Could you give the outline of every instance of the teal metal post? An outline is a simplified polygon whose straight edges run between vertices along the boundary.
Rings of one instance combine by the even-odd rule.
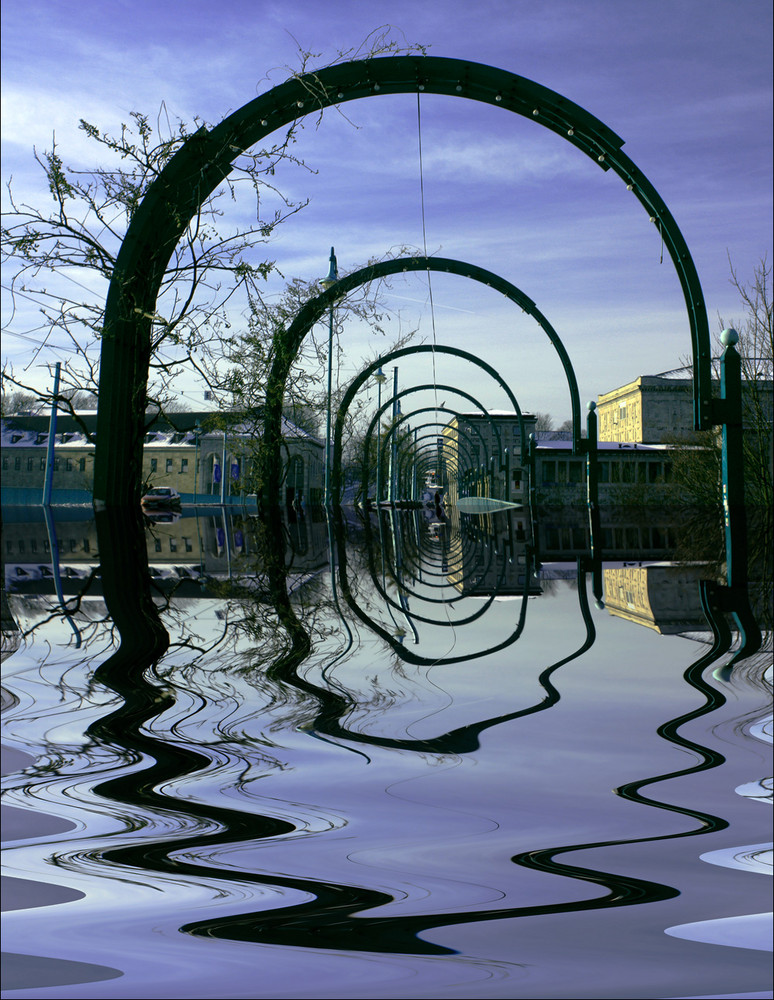
[[[390,477],[388,498],[391,502],[395,502],[396,498],[397,452],[397,438],[395,428],[399,410],[398,389],[398,368],[394,366],[393,373],[393,397],[392,418],[393,424],[391,435]]]
[[[377,505],[381,499],[381,457],[382,447],[381,424],[381,417],[379,417],[379,422],[377,428],[377,457],[376,480],[376,496],[375,498]],[[381,412],[381,400],[382,386],[387,379],[380,367],[374,376],[377,382],[378,388],[378,394],[377,413]]]
[[[599,503],[598,480],[598,418],[596,412],[596,403],[592,401],[588,403],[587,422],[586,470],[587,486],[587,501],[590,510],[597,509]]]
[[[334,311],[333,301],[330,302],[329,313],[328,360],[327,379],[326,433],[324,479],[324,503],[326,507],[330,502],[330,477],[331,455],[331,411],[332,389],[332,365],[333,345]],[[331,247],[329,273],[320,283],[326,291],[338,281],[337,262],[334,247]]]
[[[43,506],[49,505],[51,496],[54,461],[54,454],[57,419],[57,397],[59,389],[61,363],[56,361],[52,404],[49,425],[45,478],[43,496]]]
[[[739,337],[735,329],[726,329],[721,334],[721,341],[725,347],[721,360],[721,397],[724,420],[722,427],[722,483],[727,565],[727,580],[729,588],[747,587],[747,557],[743,446],[741,360],[736,347]]]

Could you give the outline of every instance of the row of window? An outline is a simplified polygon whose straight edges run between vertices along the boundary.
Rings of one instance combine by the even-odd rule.
[[[11,539],[6,539],[6,551],[8,555],[29,553],[34,554],[38,552],[38,541],[34,538],[29,539],[19,539],[15,542]],[[60,552],[67,552],[74,553],[80,551],[88,554],[91,550],[89,538],[83,538],[80,542],[75,538],[71,538],[66,541],[57,539]],[[41,551],[45,553],[50,553],[50,545],[48,539],[43,539]]]
[[[631,551],[675,549],[676,537],[672,528],[646,525],[630,525],[622,527],[607,527],[602,529],[601,546],[603,550],[627,550]],[[548,526],[543,529],[541,540],[546,551],[565,552],[573,550],[586,550],[588,546],[587,531],[583,526]]]
[[[189,458],[181,458],[179,471],[182,475],[188,473],[189,469]],[[167,458],[165,461],[165,471],[168,475],[174,471],[174,458]],[[159,460],[156,458],[150,458],[150,472],[154,473],[158,472],[158,466]]]
[[[651,460],[620,462],[598,461],[598,483],[649,484],[672,483],[672,463],[667,461]],[[579,484],[585,481],[584,464],[581,460],[542,460],[541,465],[541,482],[545,485]]]
[[[173,553],[178,551],[178,539],[172,537],[168,537],[169,551]],[[182,540],[183,545],[186,552],[193,552],[193,545],[190,537],[183,537]],[[154,539],[154,552],[159,553],[163,552],[162,543],[162,539],[158,537]]]
[[[86,457],[81,457],[80,459],[68,458],[64,459],[64,467],[65,471],[75,471],[86,472]],[[44,471],[46,466],[46,457],[37,458],[29,456],[26,460],[26,471],[35,471],[36,464],[38,471]],[[22,458],[18,456],[13,459],[13,467],[15,471],[21,471],[22,467]],[[2,457],[2,469],[5,471],[9,470],[10,464],[8,456]],[[54,470],[59,471],[61,467],[61,458],[54,458]]]

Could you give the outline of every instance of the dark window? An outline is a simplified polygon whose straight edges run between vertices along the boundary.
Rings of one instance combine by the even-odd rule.
[[[6,471],[9,467],[8,457],[3,457],[2,460],[2,469]]]
[[[661,477],[661,462],[650,462],[648,465],[648,477],[650,483],[655,483],[659,481]]]
[[[155,552],[160,552],[162,551],[162,547],[161,540],[157,538],[155,539],[154,540],[154,544]]]
[[[623,464],[622,469],[622,481],[626,483],[633,483],[635,470],[632,464],[627,462]]]
[[[79,459],[79,471],[84,472],[85,472],[86,468],[86,459],[83,457]]]
[[[184,545],[187,552],[193,551],[193,546],[190,538],[184,536],[183,541]]]
[[[647,467],[648,463],[644,462],[639,462],[637,465],[637,479],[638,483],[645,483],[647,479]]]
[[[27,470],[29,471],[33,471],[34,465],[34,460],[31,456],[27,460]]]
[[[23,539],[18,540],[18,549],[19,553],[24,553],[25,551],[25,543]]]
[[[664,462],[663,467],[663,478],[665,483],[672,483],[672,462]]]
[[[37,542],[35,539],[31,539],[30,544],[30,551],[34,553],[35,552],[37,551]]]
[[[598,462],[598,479],[600,483],[607,483],[611,480],[609,478],[610,472],[610,462]]]
[[[21,458],[19,457],[15,457],[14,462],[14,469],[18,472],[21,468]]]
[[[178,547],[177,543],[177,539],[173,538],[169,538],[169,546],[170,552],[176,552]]]
[[[72,458],[67,457],[69,458],[66,458],[66,467],[65,467],[68,472],[73,470],[73,462]]]
[[[188,458],[182,458],[181,461],[180,473],[188,473],[188,468],[189,462]]]
[[[620,466],[616,463],[611,463],[610,472],[611,472],[610,481],[613,483],[618,483],[620,480]]]
[[[40,458],[39,467],[40,471],[44,471],[46,467],[46,459],[42,457]]]
[[[569,464],[569,483],[582,483],[582,463],[579,461],[571,461]]]
[[[82,542],[82,548],[85,553],[90,552],[90,542],[88,538],[84,538]]]
[[[155,458],[151,458],[150,463],[150,469],[151,473],[155,473],[157,470],[158,460]]]
[[[169,459],[166,459],[166,472],[169,473],[172,471],[173,461],[171,458],[167,458]]]
[[[556,482],[556,463],[553,461],[544,461],[542,464],[542,483],[552,483]]]

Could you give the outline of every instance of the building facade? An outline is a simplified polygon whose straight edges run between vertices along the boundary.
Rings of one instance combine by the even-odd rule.
[[[184,501],[194,502],[196,498],[217,501],[243,495],[250,490],[254,443],[257,432],[243,426],[228,431],[203,429],[210,414],[206,413],[175,413],[176,428],[157,420],[145,436],[143,452],[143,478],[145,487],[169,486],[176,490]],[[42,494],[46,471],[50,419],[41,415],[17,415],[3,419],[1,456],[3,492],[9,497],[13,490],[38,491]],[[52,487],[55,495],[91,494],[93,480],[96,413],[83,414],[85,430],[71,417],[59,416],[54,448]],[[286,474],[280,501],[289,503],[300,500],[315,504],[322,497],[324,450],[323,442],[283,419],[283,452],[286,464]]]
[[[505,499],[515,503],[526,503],[528,486],[522,458],[522,427],[525,442],[535,432],[536,418],[533,414],[523,414],[520,423],[518,414],[512,411],[493,410],[486,413],[479,411],[457,414],[443,429],[443,463],[445,467],[446,496],[452,504],[461,496],[478,495]]]

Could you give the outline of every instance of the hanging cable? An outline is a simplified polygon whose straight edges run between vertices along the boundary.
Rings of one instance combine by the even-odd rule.
[[[417,91],[417,115],[418,137],[419,168],[421,212],[424,257],[427,257],[426,217],[425,208],[423,164],[420,95]],[[426,271],[429,294],[429,300],[431,312],[432,336],[432,364],[434,395],[434,405],[437,411],[438,405],[435,349],[437,342],[431,274],[429,267]]]
[[[425,207],[422,139],[420,92],[417,92],[417,115],[420,193],[423,245],[424,256],[427,258],[426,216]],[[431,273],[427,267],[427,279],[431,314],[432,336],[432,376],[436,422],[438,419],[437,379],[436,370],[436,351],[437,341]],[[449,655],[456,645],[457,639],[457,633],[451,618],[448,605],[444,602],[444,611],[451,630],[452,641],[448,650],[440,657],[438,662],[445,656]]]

